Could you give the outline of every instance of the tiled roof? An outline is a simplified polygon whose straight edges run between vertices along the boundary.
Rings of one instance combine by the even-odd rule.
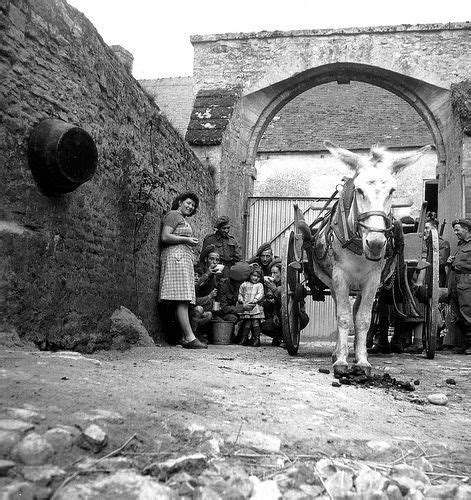
[[[391,148],[416,147],[433,142],[427,127],[421,117],[407,102],[395,95],[379,87],[364,83],[352,81],[349,85],[339,85],[335,82],[315,87],[301,94],[287,104],[273,119],[268,126],[259,144],[258,153],[277,152],[316,151],[324,150],[323,141],[327,139],[348,149],[365,149],[377,143]]]

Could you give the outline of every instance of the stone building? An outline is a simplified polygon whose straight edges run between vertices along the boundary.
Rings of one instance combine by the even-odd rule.
[[[443,24],[390,26],[323,30],[304,30],[284,32],[235,33],[193,36],[194,55],[194,105],[186,138],[201,159],[213,165],[218,192],[217,211],[226,212],[237,221],[239,228],[243,227],[244,199],[252,192],[256,171],[255,166],[260,142],[273,118],[291,101],[308,90],[333,82],[340,84],[361,82],[379,87],[396,95],[410,105],[423,119],[436,147],[438,186],[438,217],[450,220],[465,215],[471,215],[471,140],[469,136],[469,96],[471,28],[468,22]]]

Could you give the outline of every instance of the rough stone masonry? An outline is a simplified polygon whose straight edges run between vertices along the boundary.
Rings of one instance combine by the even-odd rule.
[[[63,348],[90,351],[110,345],[109,318],[116,307],[125,306],[142,319],[147,329],[158,339],[160,334],[156,300],[159,249],[158,240],[161,218],[177,193],[192,188],[201,198],[201,210],[193,220],[197,233],[207,231],[214,214],[214,183],[211,173],[201,163],[84,15],[62,0],[2,0],[0,4],[1,47],[0,64],[3,80],[0,92],[0,179],[1,287],[3,327],[14,327],[23,338],[34,341],[42,348]],[[44,118],[56,118],[81,127],[91,135],[98,149],[98,169],[93,178],[69,194],[49,197],[40,192],[31,174],[27,160],[28,138],[34,126]]]

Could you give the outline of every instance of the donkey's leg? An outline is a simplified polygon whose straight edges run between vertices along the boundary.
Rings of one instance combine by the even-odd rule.
[[[345,280],[342,276],[337,276],[333,281],[333,286],[336,305],[337,333],[337,343],[332,356],[333,362],[334,375],[342,376],[348,371],[348,364],[347,360],[348,354],[348,337],[349,331],[353,329],[353,321],[349,297],[349,288]]]
[[[354,324],[355,324],[356,318],[357,313],[361,302],[362,297],[360,293],[356,295],[352,310]],[[354,335],[354,349],[356,352],[357,339],[356,335]],[[355,328],[352,333],[354,334],[355,332]]]
[[[362,292],[362,297],[355,318],[355,359],[356,365],[362,368],[369,377],[371,370],[371,366],[367,359],[367,354],[366,341],[368,332],[370,325],[372,308],[376,293],[377,286],[376,282],[372,284],[370,283]]]

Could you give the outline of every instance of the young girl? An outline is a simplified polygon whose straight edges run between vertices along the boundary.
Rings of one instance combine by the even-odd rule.
[[[239,316],[242,320],[240,327],[241,337],[239,344],[244,345],[251,345],[255,347],[260,347],[260,320],[264,318],[263,308],[260,304],[264,296],[264,290],[262,282],[261,284],[262,272],[258,269],[253,269],[247,280],[240,285],[238,300],[244,307],[244,312]],[[248,338],[252,330],[252,339]]]

